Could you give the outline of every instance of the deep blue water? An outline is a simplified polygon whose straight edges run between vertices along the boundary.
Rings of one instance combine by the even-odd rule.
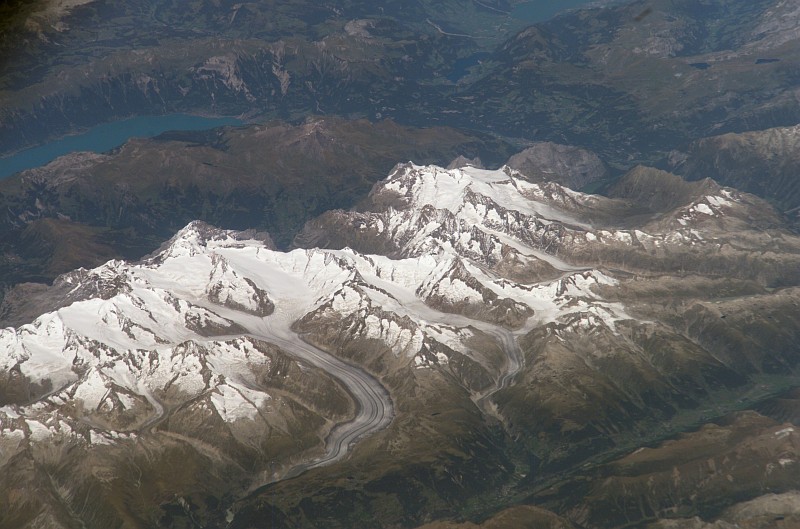
[[[560,12],[565,10],[579,7],[591,3],[591,0],[533,0],[517,5],[511,12],[512,17],[531,23],[541,22],[550,19]]]
[[[89,151],[101,153],[116,148],[132,138],[147,138],[156,136],[167,131],[178,130],[205,130],[221,126],[244,124],[241,120],[229,117],[212,118],[183,114],[173,114],[157,116],[143,116],[99,125],[84,133],[65,137],[40,146],[22,151],[14,155],[0,159],[0,178],[4,178],[20,171],[44,165],[58,157],[72,152]]]

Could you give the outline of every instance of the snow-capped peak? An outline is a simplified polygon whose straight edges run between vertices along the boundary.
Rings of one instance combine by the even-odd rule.
[[[546,193],[543,186],[529,182],[518,172],[506,166],[496,170],[479,169],[469,166],[452,169],[445,169],[435,166],[419,166],[408,164],[396,169],[389,178],[376,186],[372,193],[373,199],[375,195],[388,192],[396,194],[404,199],[406,206],[419,211],[428,206],[446,210],[455,215],[463,214],[475,220],[494,219],[499,220],[501,212],[506,211],[535,215],[544,222],[559,222],[571,225],[584,226],[581,221],[553,203],[563,199],[549,200],[553,195],[561,197],[580,194],[555,184],[548,184]],[[557,187],[562,193],[552,193]],[[464,211],[469,207],[473,211]]]
[[[6,369],[16,369],[34,391],[35,406],[20,402],[11,412],[32,424],[89,422],[92,432],[87,442],[111,443],[120,435],[157,424],[173,404],[192,400],[201,409],[228,424],[259,419],[272,398],[256,376],[272,362],[263,344],[303,351],[297,333],[318,347],[350,356],[364,349],[376,357],[363,359],[366,366],[390,364],[421,369],[445,369],[468,362],[484,372],[482,391],[489,380],[508,379],[520,365],[516,353],[504,362],[476,344],[504,337],[496,349],[512,355],[513,331],[521,334],[549,322],[568,327],[593,321],[614,333],[617,321],[630,318],[620,304],[604,301],[597,287],[614,282],[607,275],[570,265],[557,255],[566,233],[578,234],[590,229],[570,211],[593,200],[571,191],[528,183],[510,168],[491,171],[469,167],[447,170],[431,166],[406,165],[400,167],[371,193],[372,202],[386,206],[368,214],[351,212],[339,214],[350,223],[341,231],[342,249],[300,249],[278,252],[262,234],[236,233],[195,221],[181,230],[157,252],[139,263],[112,261],[94,269],[74,272],[59,281],[70,290],[69,304],[42,315],[31,324],[0,332],[0,359]],[[356,250],[365,229],[395,248],[392,258]],[[515,278],[537,262],[543,278],[518,282]],[[65,402],[74,402],[69,413],[62,412]]]

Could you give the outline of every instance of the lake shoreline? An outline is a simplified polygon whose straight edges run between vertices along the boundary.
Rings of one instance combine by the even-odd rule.
[[[0,179],[9,177],[23,171],[47,165],[59,157],[77,152],[104,153],[119,147],[134,138],[153,138],[170,131],[197,131],[208,130],[220,127],[246,125],[245,121],[237,117],[229,116],[207,116],[196,114],[175,113],[162,115],[138,116],[100,124],[83,131],[61,137],[38,146],[18,151],[0,158]]]

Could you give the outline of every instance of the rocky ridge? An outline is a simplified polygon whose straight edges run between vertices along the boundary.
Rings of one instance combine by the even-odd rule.
[[[642,435],[664,435],[681,427],[697,408],[753,386],[762,375],[791,377],[796,368],[799,241],[762,200],[709,182],[689,185],[669,201],[642,201],[643,182],[675,179],[667,173],[639,168],[623,179],[614,199],[582,194],[552,182],[534,183],[513,169],[444,168],[409,164],[398,165],[355,210],[330,212],[308,223],[294,243],[305,247],[282,253],[264,235],[221,230],[199,222],[189,224],[153,255],[139,262],[115,261],[62,276],[51,289],[58,306],[48,307],[46,293],[37,296],[41,314],[30,323],[2,330],[2,441],[7,448],[5,487],[37,491],[37,480],[49,475],[47,499],[2,508],[20,526],[43,523],[65,527],[64,508],[74,513],[80,500],[110,482],[87,524],[114,523],[123,515],[114,498],[130,493],[129,470],[116,455],[132,449],[137,467],[148,467],[147,497],[131,508],[144,525],[200,516],[218,525],[227,517],[244,526],[268,511],[293,519],[299,496],[295,488],[323,486],[342,471],[364,485],[353,493],[383,519],[407,525],[425,521],[404,510],[401,515],[383,513],[381,500],[369,492],[386,478],[407,487],[415,501],[434,509],[457,501],[447,487],[463,487],[462,495],[484,495],[499,482],[534,488],[538,478],[627,445]],[[164,479],[154,467],[172,468],[180,452],[206,461],[178,479]],[[339,509],[338,492],[303,517],[310,525]],[[443,473],[433,484],[419,478],[431,464]],[[584,512],[571,505],[558,513],[585,523]],[[86,467],[73,485],[64,481],[70,468]],[[524,469],[508,458],[514,453],[528,454]],[[46,452],[51,446],[71,447],[68,455]],[[452,473],[477,473],[463,482]]]

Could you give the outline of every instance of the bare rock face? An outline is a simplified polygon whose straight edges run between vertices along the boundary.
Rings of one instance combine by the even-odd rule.
[[[534,312],[531,308],[510,298],[502,298],[485,286],[469,272],[461,260],[457,259],[450,263],[445,263],[445,266],[417,289],[417,295],[429,305],[439,311],[464,315],[471,318],[501,325],[510,328],[516,328],[522,325]]]
[[[222,256],[214,255],[212,259],[212,269],[209,276],[209,281],[206,291],[209,301],[236,310],[247,312],[262,317],[270,315],[274,309],[274,305],[270,299],[268,293],[261,288],[251,279],[238,274]]]
[[[795,425],[778,423],[753,412],[742,412],[651,448],[643,448],[605,465],[603,479],[591,480],[583,504],[575,509],[570,517],[583,527],[594,528],[624,526],[625,521],[665,518],[643,526],[649,529],[749,529],[788,528],[797,526],[800,476],[797,470],[799,447]],[[684,516],[690,511],[701,512],[696,516]],[[749,497],[753,499],[736,503],[736,499]]]
[[[6,293],[0,306],[0,322],[2,326],[17,325],[28,323],[41,313],[46,303],[49,309],[52,305],[53,298],[47,294],[50,289],[45,285],[37,283],[23,283],[16,286]]]
[[[484,168],[484,167],[479,157],[476,157],[471,159],[461,155],[451,161],[447,168],[450,169],[454,169],[463,167],[470,166],[478,168]]]
[[[468,522],[436,522],[419,527],[418,529],[573,529],[574,527],[570,522],[544,509],[531,506],[517,506],[506,510],[491,518],[479,524]]]
[[[795,491],[777,494],[771,493],[733,506],[725,510],[722,516],[713,522],[707,522],[699,517],[662,520],[647,526],[647,529],[780,529],[800,526],[800,492]]]
[[[710,192],[719,191],[719,186],[710,179],[705,179],[698,182],[689,182],[677,175],[658,169],[642,166],[637,166],[630,170],[614,185],[609,194],[612,197],[627,199],[653,212],[663,212],[683,206],[700,196],[706,191]]]
[[[577,147],[549,142],[540,142],[509,158],[507,165],[512,168],[517,170],[534,182],[549,181],[555,182],[575,190],[579,190],[592,183],[603,179],[608,175],[608,171],[602,160],[593,152]]]
[[[800,188],[797,177],[800,167],[800,126],[793,126],[741,133],[733,133],[701,139],[691,144],[684,161],[674,169],[690,180],[712,178],[721,184],[735,187],[770,200],[784,210],[796,210],[800,205]]]

